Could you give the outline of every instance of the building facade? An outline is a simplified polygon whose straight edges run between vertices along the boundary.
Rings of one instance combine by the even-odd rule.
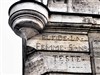
[[[9,20],[9,24],[12,29],[16,34],[22,38],[23,46],[23,75],[100,75],[100,0],[22,0],[15,3],[10,7],[9,12],[9,16],[10,16]]]

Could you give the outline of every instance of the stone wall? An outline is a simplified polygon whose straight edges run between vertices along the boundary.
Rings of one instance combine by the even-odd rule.
[[[100,75],[100,1],[98,0],[49,0],[45,2],[41,0],[35,0],[39,2],[37,2],[33,1],[33,3],[29,2],[22,2],[21,4],[17,4],[12,10],[10,13],[10,18],[9,23],[12,28],[15,32],[17,34],[21,37],[21,33],[25,34],[27,36],[23,39],[26,39],[26,47],[24,51],[26,55],[25,60],[26,58],[25,65],[25,75]],[[26,7],[24,7],[20,6],[22,5]],[[28,7],[25,6],[27,5]],[[20,12],[19,10],[20,7]],[[37,9],[40,8],[42,9]]]

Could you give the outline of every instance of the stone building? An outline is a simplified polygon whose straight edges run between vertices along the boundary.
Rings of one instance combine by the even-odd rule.
[[[23,75],[100,75],[100,0],[22,0],[17,2],[10,7],[9,12],[10,17],[9,20],[9,24],[14,32],[19,36],[22,38],[23,46]]]

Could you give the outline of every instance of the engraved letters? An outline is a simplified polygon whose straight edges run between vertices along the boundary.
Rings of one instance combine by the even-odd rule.
[[[71,35],[67,34],[58,34],[54,33],[56,34],[48,33],[44,33],[42,34],[37,36],[30,40],[28,40],[27,45],[33,47],[38,50],[51,50],[66,51],[84,51],[88,52],[89,50],[88,41],[88,37],[85,35],[77,35],[69,34]]]
[[[48,53],[46,54],[46,58],[45,58],[47,61],[47,65],[48,65],[50,69],[57,70],[58,70],[62,71],[60,70],[65,71],[63,70],[70,72],[80,72],[91,73],[91,68],[90,59],[89,55],[81,53],[82,54],[78,53],[58,53],[60,52],[56,53],[57,52],[53,53],[55,52],[50,52],[50,54]]]

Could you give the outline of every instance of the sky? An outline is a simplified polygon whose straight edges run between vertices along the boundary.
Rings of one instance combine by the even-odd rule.
[[[8,18],[9,18],[8,14],[8,10],[11,5],[17,1],[19,0],[0,0],[0,75],[22,75],[22,39],[13,32],[8,23]]]

